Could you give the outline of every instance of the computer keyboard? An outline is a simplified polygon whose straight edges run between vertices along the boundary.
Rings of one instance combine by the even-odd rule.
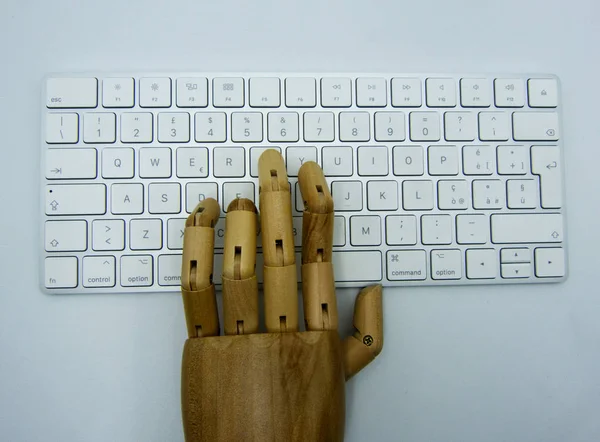
[[[560,90],[558,78],[551,75],[346,74],[216,73],[55,74],[44,79],[42,101],[41,287],[49,293],[155,292],[179,290],[184,219],[201,199],[214,196],[224,209],[215,231],[215,284],[220,284],[226,206],[235,197],[246,197],[258,202],[257,161],[264,149],[277,148],[285,158],[292,187],[294,231],[299,265],[303,206],[296,181],[299,168],[304,161],[318,161],[331,187],[336,212],[333,259],[337,286],[356,287],[378,282],[388,286],[561,282],[567,274],[563,179]],[[259,247],[256,275],[262,280],[262,260]]]

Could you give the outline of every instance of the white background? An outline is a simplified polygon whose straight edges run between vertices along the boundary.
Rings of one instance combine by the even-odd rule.
[[[598,170],[600,166],[599,91],[600,4],[597,0],[409,1],[298,1],[245,1],[184,2],[101,0],[91,2],[3,0],[0,8],[0,441],[182,441],[179,398],[180,360],[185,331],[181,298],[176,294],[149,295],[49,296],[38,290],[39,156],[40,87],[43,74],[50,72],[132,70],[331,71],[442,72],[541,72],[558,74],[562,79],[571,276],[561,285],[391,289],[384,292],[385,348],[380,357],[347,385],[347,441],[600,441],[600,291],[598,287],[600,255]],[[355,289],[339,292],[344,332],[349,329]]]

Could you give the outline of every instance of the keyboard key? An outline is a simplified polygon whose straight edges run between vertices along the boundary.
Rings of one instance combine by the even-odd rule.
[[[456,236],[458,244],[486,244],[489,240],[490,223],[487,216],[482,214],[471,214],[467,215],[458,215],[456,218]]]
[[[514,209],[531,209],[536,208],[536,201],[538,201],[537,188],[537,183],[533,180],[507,180],[507,203],[509,208]]]
[[[92,179],[97,177],[96,153],[96,149],[71,149],[48,149],[46,152],[46,171],[45,175],[47,179]]]
[[[250,102],[250,107],[265,107],[263,108],[279,107],[281,103],[280,96],[280,82],[279,78],[272,77],[270,78],[265,78],[257,77],[255,78],[250,78],[249,82]]]
[[[457,175],[459,170],[458,150],[456,146],[439,146],[430,146],[428,150],[428,166],[430,175]]]
[[[410,123],[410,137],[412,141],[440,141],[440,118],[438,112],[411,112],[409,117]]]
[[[448,141],[473,141],[477,136],[477,127],[476,114],[471,112],[446,112],[444,115],[445,139]]]
[[[561,163],[560,152],[558,146],[532,146],[531,151],[532,173],[540,176],[540,183],[541,205],[544,208],[560,208],[562,205],[562,186]]]
[[[530,157],[529,148],[525,146],[511,145],[502,145],[497,147],[498,169],[498,174],[513,175],[523,175],[529,172]],[[544,150],[548,147],[544,146]]]
[[[456,85],[454,80],[450,78],[428,78],[426,81],[426,98],[428,107],[456,107]]]
[[[489,107],[491,103],[490,87],[487,79],[483,78],[472,79],[464,78],[460,80],[461,104],[464,107]]]
[[[149,190],[148,202],[149,208],[149,213],[156,214],[160,214],[179,213],[181,210],[181,189],[179,183],[153,183],[148,186]]]
[[[304,140],[308,142],[330,142],[334,141],[334,114],[331,112],[304,112]]]
[[[140,178],[167,178],[171,177],[171,148],[143,148],[139,150],[139,172]]]
[[[102,150],[102,174],[103,178],[133,178],[134,174],[134,150],[131,148],[106,148]]]
[[[405,114],[402,112],[375,112],[375,137],[376,141],[404,141],[406,138],[406,131]]]
[[[352,142],[369,141],[370,137],[370,115],[366,112],[340,112],[339,117],[339,139],[343,142]]]
[[[160,255],[158,258],[158,284],[162,286],[180,286],[181,284],[182,254],[178,254],[176,255]]]
[[[421,218],[421,242],[426,245],[439,244],[451,244],[452,240],[452,217],[449,215],[423,215]]]
[[[114,143],[116,140],[116,117],[114,113],[83,113],[83,139],[84,143]]]
[[[545,107],[550,108],[557,107],[558,103],[558,90],[557,81],[554,79],[528,79],[528,89],[529,103],[530,107]]]
[[[46,142],[50,144],[73,144],[78,142],[79,138],[79,131],[78,114],[74,113],[48,113],[46,116]]]
[[[491,224],[492,242],[498,244],[525,243],[558,243],[563,241],[563,226],[562,215],[558,214],[543,214],[495,214],[491,216]]]
[[[190,141],[190,115],[186,112],[179,113],[158,113],[158,141],[165,143],[184,143]]]
[[[162,248],[162,221],[159,219],[135,219],[130,221],[130,226],[129,245],[131,250],[158,250]]]
[[[46,82],[46,106],[49,108],[93,108],[97,107],[97,99],[98,95],[96,78],[80,78],[48,78]]]
[[[403,181],[402,188],[403,186],[403,208],[406,210],[432,210],[434,206],[433,187],[433,181]]]
[[[68,221],[47,221],[45,224],[45,250],[49,252],[70,251],[85,251],[87,248],[87,223],[83,220],[72,220]]]
[[[483,141],[504,141],[508,140],[510,136],[509,117],[506,113],[500,112],[481,112],[479,115],[479,138]]]
[[[398,185],[397,181],[369,181],[367,184],[367,205],[368,209],[373,211],[388,210],[397,210],[399,198],[398,195]]]
[[[537,277],[560,277],[565,276],[565,256],[563,248],[535,248],[535,273]]]
[[[555,141],[559,139],[558,114],[554,112],[513,112],[513,136],[516,141]]]
[[[468,182],[464,180],[453,180],[445,181],[440,180],[438,183],[438,207],[442,210],[463,210],[468,209],[470,199]]]
[[[121,115],[121,141],[124,143],[148,143],[153,141],[153,115],[150,113],[125,113]]]
[[[193,211],[200,201],[202,201],[207,198],[212,198],[218,201],[218,187],[216,183],[188,183],[186,186],[186,210],[189,214]]]
[[[268,147],[252,147],[250,150],[250,175],[255,178],[258,177],[258,161],[263,152],[270,149],[276,150],[281,153],[281,148],[274,146]]]
[[[356,102],[358,107],[385,107],[387,104],[387,86],[385,78],[358,78],[356,81]]]
[[[204,178],[208,176],[208,149],[201,147],[182,147],[177,149],[176,156],[177,154],[177,176],[189,178],[191,177]]]
[[[195,142],[209,142],[214,143],[225,142],[227,139],[227,133],[226,114],[221,112],[197,112],[195,115]]]
[[[138,183],[132,183],[130,184],[112,184],[111,189],[111,212],[114,214],[142,214],[144,205],[143,185]]]
[[[190,107],[197,107],[199,108],[208,106],[208,80],[204,77],[188,77],[184,78],[178,78],[176,81],[176,99],[177,107],[185,108]]]
[[[348,78],[321,78],[321,105],[324,107],[350,107],[352,104],[352,94],[351,87],[352,81]]]
[[[345,217],[341,216],[335,216],[334,221],[333,244],[333,246],[344,246],[346,243],[346,226]]]
[[[305,162],[312,161],[317,162],[317,150],[315,147],[307,146],[305,147],[288,147],[286,150],[286,158],[287,172],[289,176],[297,176],[300,168]]]
[[[52,216],[59,215],[85,215],[104,214],[106,211],[106,186],[103,184],[80,184],[62,185],[47,185],[45,191],[45,213]]]
[[[422,91],[421,80],[417,78],[393,78],[391,82],[392,94],[392,107],[420,107],[422,104]]]
[[[501,209],[505,207],[505,201],[506,193],[504,187],[503,182],[499,180],[475,180],[472,182],[473,202],[473,207],[476,209]]]
[[[466,251],[466,273],[468,279],[496,279],[498,272],[497,252],[493,249],[470,249]]]
[[[508,279],[525,278],[529,278],[531,275],[531,263],[517,263],[515,264],[501,264],[501,274],[502,278]]]
[[[350,219],[350,241],[353,246],[376,246],[381,244],[381,220],[379,216],[352,216]]]
[[[226,147],[222,148],[214,148],[213,153],[214,166],[213,171],[215,177],[243,177],[245,173],[245,149],[241,147]]]
[[[287,107],[316,107],[316,82],[315,78],[301,77],[295,78],[287,78],[285,81],[285,101]]]
[[[125,245],[125,224],[124,220],[112,219],[114,220],[94,220],[92,223],[92,248],[96,251],[114,251],[123,250]]]
[[[501,263],[527,263],[531,262],[531,256],[529,248],[505,248],[501,250]]]
[[[332,260],[334,271],[334,277],[336,282],[357,282],[380,281],[382,278],[382,273],[381,252],[377,251],[368,251],[352,252],[334,251],[332,254]],[[302,262],[297,259],[296,262]]]
[[[392,250],[387,252],[387,279],[393,281],[400,281],[423,280],[427,279],[426,256],[426,252],[423,250],[418,250],[402,251]]]
[[[384,176],[388,174],[388,151],[386,146],[360,146],[358,149],[358,174],[362,176]]]
[[[121,257],[120,266],[120,284],[124,287],[134,287],[151,286],[153,283],[153,257],[150,255],[127,255]]]
[[[453,250],[437,249],[431,251],[431,275],[432,279],[443,280],[457,280],[462,278],[462,252],[459,250]]]
[[[523,107],[525,103],[525,89],[523,79],[495,79],[494,83],[495,103],[497,107]]]
[[[359,181],[334,181],[332,184],[332,196],[334,203],[334,207],[336,211],[358,211],[362,210],[362,183]]]
[[[139,99],[140,107],[147,108],[156,108],[171,107],[171,78],[141,78],[139,82],[140,87],[139,94]]]
[[[415,245],[417,242],[417,226],[416,217],[412,215],[391,215],[386,217],[386,241],[388,245],[394,245],[398,246],[405,245]]]
[[[213,78],[213,107],[244,107],[244,78]]]
[[[269,112],[268,117],[268,138],[270,142],[297,142],[299,138],[299,131],[298,114],[295,112]]]
[[[463,147],[463,173],[466,175],[490,175],[494,173],[496,169],[495,160],[495,155],[493,147],[488,145],[471,145]]]
[[[353,172],[353,151],[351,146],[326,146],[322,148],[322,168],[325,176],[351,176]]]
[[[106,108],[130,108],[134,106],[134,79],[130,77],[126,78],[107,78],[102,81],[102,105]]]
[[[172,250],[182,250],[183,246],[183,241],[184,237],[185,227],[186,218],[172,218],[167,220],[167,247]]]
[[[44,283],[45,287],[50,289],[63,288],[75,288],[78,284],[78,261],[76,257],[49,257],[45,259],[45,268]]]
[[[424,151],[422,146],[394,146],[393,151],[393,160],[394,174],[398,176],[419,176],[424,174]]]
[[[254,203],[255,198],[255,194],[254,183],[250,182],[227,182],[223,184],[223,194],[222,207],[224,212],[226,212],[229,205],[234,199],[243,198],[251,199]]]
[[[236,112],[231,114],[232,128],[232,141],[237,142],[261,142],[263,139],[263,124],[262,113],[258,112]]]
[[[82,270],[83,274],[82,281],[84,287],[114,287],[116,283],[115,274],[115,256],[85,256],[82,261]]]

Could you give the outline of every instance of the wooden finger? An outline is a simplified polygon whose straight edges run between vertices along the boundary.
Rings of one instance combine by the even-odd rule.
[[[261,216],[262,245],[264,261],[264,282],[265,320],[266,327],[269,332],[290,332],[298,330],[297,274],[295,262],[295,255],[292,220],[290,187],[283,158],[277,150],[269,149],[264,152],[259,159],[259,196]]]
[[[256,263],[257,211],[253,202],[248,199],[234,199],[227,208],[225,238],[222,281],[223,287],[223,307],[224,331],[225,335],[257,333],[259,324],[258,299],[258,289],[255,271]]]
[[[334,211],[333,201],[321,168],[314,162],[306,162],[300,169],[298,179],[304,205],[302,236],[302,287],[306,330],[338,330],[338,318],[332,258]]]
[[[373,360],[381,351],[383,347],[383,323],[382,300],[382,289],[381,285],[374,285],[364,288],[358,295],[355,303],[354,316],[354,323],[355,333],[343,341],[343,355],[346,381],[361,370]]]
[[[189,338],[198,337],[214,336],[219,334],[219,323],[217,306],[213,282],[214,226],[219,218],[220,210],[219,205],[216,200],[209,198],[199,203],[186,220],[182,261],[181,287],[187,327]]]

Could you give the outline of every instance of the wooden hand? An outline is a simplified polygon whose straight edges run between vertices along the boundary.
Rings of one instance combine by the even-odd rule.
[[[257,210],[249,199],[237,199],[230,204],[227,211],[222,275],[224,336],[218,336],[220,331],[213,280],[214,228],[220,212],[218,203],[212,199],[203,200],[188,218],[184,235],[182,278],[182,292],[189,339],[185,342],[182,365],[182,414],[186,441],[343,441],[345,406],[344,382],[358,372],[380,353],[383,343],[381,285],[370,286],[362,290],[355,303],[354,322],[355,333],[342,342],[337,332],[338,322],[332,262],[334,206],[323,173],[315,162],[306,163],[300,168],[298,180],[304,203],[302,250],[302,287],[306,332],[299,332],[296,266],[292,222],[290,188],[283,159],[277,150],[266,150],[259,159],[259,174],[262,244],[264,263],[264,296],[266,333],[259,333],[259,308],[256,275]]]

